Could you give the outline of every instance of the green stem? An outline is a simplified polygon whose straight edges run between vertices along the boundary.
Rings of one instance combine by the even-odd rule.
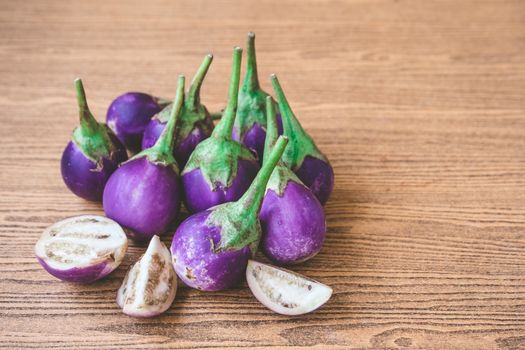
[[[276,75],[272,73],[271,78],[272,83],[277,99],[283,127],[283,134],[289,138],[292,145],[289,148],[285,157],[285,162],[290,168],[294,169],[302,164],[301,154],[307,147],[301,140],[306,141],[304,142],[311,140],[304,130],[294,114],[288,102]],[[300,149],[302,146],[303,150]]]
[[[294,171],[301,167],[306,156],[317,158],[325,162],[329,162],[320,151],[311,137],[303,128],[292,111],[283,91],[276,75],[272,73],[271,78],[272,84],[276,95],[283,125],[283,134],[289,138],[289,144],[282,158],[283,163],[289,168]]]
[[[272,151],[248,189],[238,202],[245,210],[248,216],[253,215],[254,217],[258,216],[268,181],[276,165],[280,159],[285,149],[288,142],[288,137],[280,136],[275,144]]]
[[[271,96],[266,96],[266,113],[267,117],[266,134],[264,149],[263,163],[266,162],[278,138],[278,131],[276,118],[275,107],[273,100]]]
[[[87,135],[91,135],[96,133],[99,129],[99,125],[91,113],[88,106],[84,88],[81,79],[77,78],[75,81],[75,85],[78,104],[79,109],[80,123],[80,127],[83,134]]]
[[[159,138],[156,142],[152,148],[156,149],[160,154],[169,155],[173,154],[173,149],[175,142],[175,131],[180,114],[182,106],[184,99],[185,81],[185,77],[183,75],[179,75],[177,89],[175,98],[173,104],[170,117],[165,128]]]
[[[200,89],[201,87],[210,65],[213,59],[213,55],[208,53],[205,57],[194,77],[188,92],[188,95],[185,104],[188,109],[193,111],[197,109],[200,103]]]
[[[282,118],[284,133],[287,137],[293,132],[301,134],[304,134],[305,132],[292,111],[276,75],[272,73],[271,78],[272,84],[276,95],[279,106],[279,108]]]
[[[231,139],[231,135],[237,111],[237,103],[238,97],[241,62],[242,54],[242,49],[238,47],[234,47],[232,69],[228,97],[228,102],[220,122],[219,122],[211,135],[215,137],[227,139]]]
[[[247,56],[247,63],[246,74],[243,83],[243,89],[246,91],[254,91],[260,89],[258,77],[256,58],[255,47],[255,33],[249,31],[248,35],[246,52]]]

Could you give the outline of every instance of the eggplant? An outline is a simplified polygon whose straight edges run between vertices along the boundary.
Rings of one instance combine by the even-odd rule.
[[[113,131],[121,142],[132,152],[137,152],[140,150],[143,134],[148,124],[153,116],[161,111],[170,101],[141,92],[127,92],[114,99],[108,108],[106,116],[106,123]]]
[[[190,157],[182,173],[182,182],[184,189],[184,201],[187,209],[192,213],[200,212],[216,205],[237,200],[242,196],[249,186],[259,169],[259,164],[250,151],[243,145],[231,138],[232,129],[236,115],[242,50],[241,48],[234,48],[232,70],[229,89],[227,106],[220,121],[213,131],[211,136],[197,145]]]
[[[269,259],[278,264],[293,264],[303,262],[315,256],[321,249],[325,238],[326,230],[326,222],[323,207],[315,196],[283,162],[279,161],[274,169],[267,186],[259,217],[261,222],[263,233],[261,244],[261,249]],[[273,148],[278,136],[274,106],[271,97],[267,97],[267,129],[265,147],[265,161]]]
[[[280,137],[268,159],[244,195],[236,202],[225,203],[191,216],[180,225],[174,234],[171,247],[172,259],[176,273],[182,281],[192,288],[208,291],[222,290],[234,286],[244,275],[248,260],[255,254],[261,237],[261,227],[258,217],[267,182],[287,143],[287,138]]]
[[[130,269],[117,293],[117,303],[126,315],[134,317],[154,317],[166,311],[171,305],[175,299],[177,288],[177,278],[172,266],[170,253],[166,246],[160,240],[158,236],[153,236],[145,253]]]
[[[326,203],[333,189],[334,181],[334,172],[332,167],[326,156],[319,150],[312,138],[303,128],[292,111],[279,82],[277,77],[274,73],[271,77],[272,84],[276,95],[282,117],[283,127],[283,134],[289,138],[290,142],[283,156],[283,161],[301,180],[305,185],[309,187],[323,205]]]
[[[291,271],[265,264],[250,259],[246,272],[246,277],[248,285],[253,294],[261,303],[274,312],[284,315],[302,315],[313,311],[319,308],[329,300],[333,292],[332,288],[326,285],[298,274]]]
[[[177,217],[180,209],[181,195],[179,169],[173,154],[175,131],[182,107],[184,90],[184,76],[179,76],[177,91],[171,116],[166,127],[160,137],[152,147],[142,151],[123,164],[119,168],[109,179],[103,194],[103,205],[106,215],[119,223],[126,228],[129,237],[136,240],[148,240],[154,235],[160,235],[164,234]]]
[[[80,119],[80,125],[74,130],[72,138],[64,150],[61,159],[61,175],[66,186],[76,195],[87,200],[100,201],[107,181],[110,176],[117,168],[119,164],[127,159],[126,149],[109,128],[104,124],[97,122],[89,110],[83,85],[81,79],[76,79],[75,83]]]
[[[262,163],[265,142],[266,128],[265,99],[270,95],[260,87],[257,70],[256,54],[255,49],[255,33],[249,32],[247,42],[247,61],[246,72],[243,83],[240,89],[238,101],[238,109],[235,121],[232,135],[233,139],[242,143],[251,150]],[[282,123],[280,114],[277,114],[277,120],[280,136],[282,133]]]
[[[83,215],[65,219],[58,222],[45,229],[35,246],[35,252],[38,261],[45,270],[57,278],[68,282],[91,283],[106,276],[117,268],[123,260],[128,246],[126,235],[122,228],[114,221],[104,217],[92,215]]]
[[[206,107],[200,103],[200,91],[202,84],[213,58],[212,54],[207,54],[194,77],[187,96],[184,101],[176,133],[174,151],[174,155],[179,166],[183,168],[192,152],[199,143],[210,136],[214,127],[213,121]],[[142,150],[152,146],[160,136],[166,125],[174,105],[170,104],[152,118],[145,130],[142,141]]]

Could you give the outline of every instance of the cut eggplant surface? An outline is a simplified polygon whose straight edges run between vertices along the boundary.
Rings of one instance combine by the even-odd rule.
[[[332,289],[328,286],[288,270],[261,263],[253,260],[249,260],[246,272],[246,277],[249,287],[254,295],[261,303],[274,312],[285,315],[301,315],[315,310],[328,301],[332,294]]]
[[[141,258],[133,266],[129,271],[117,293],[117,304],[122,308],[124,313],[130,316],[137,317],[152,317],[160,314],[167,310],[171,305],[176,295],[177,283],[176,275],[171,260],[171,254],[164,244],[160,241],[159,237],[155,235],[151,240],[147,250]]]
[[[90,215],[83,215],[62,220],[52,225],[45,230],[36,244],[35,253],[40,264],[52,275],[65,281],[89,283],[104,277],[118,267],[123,260],[128,244],[126,235],[122,228],[114,221],[105,217]]]

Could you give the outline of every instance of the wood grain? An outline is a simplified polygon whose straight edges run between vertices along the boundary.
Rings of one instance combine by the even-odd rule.
[[[435,349],[525,349],[525,2],[520,0],[364,1],[189,1],[0,1],[0,276],[0,348],[80,349],[194,348]],[[245,285],[224,292],[204,293],[181,287],[174,304],[164,316],[153,319],[133,319],[123,315],[115,303],[115,293],[129,265],[143,252],[144,246],[132,245],[123,266],[104,280],[85,287],[59,282],[42,270],[33,256],[33,245],[46,226],[65,217],[85,213],[102,213],[100,206],[74,197],[62,184],[58,159],[77,121],[72,79],[82,76],[93,113],[102,121],[109,102],[123,91],[138,90],[172,97],[178,72],[191,76],[206,52],[214,52],[215,59],[203,89],[203,101],[213,111],[225,104],[232,46],[243,45],[247,30],[256,31],[260,77],[265,88],[269,90],[268,75],[276,71],[298,117],[333,163],[336,175],[334,194],[327,205],[328,238],[320,255],[293,269],[333,286],[335,294],[325,307],[305,317],[285,317],[271,313],[254,299]]]

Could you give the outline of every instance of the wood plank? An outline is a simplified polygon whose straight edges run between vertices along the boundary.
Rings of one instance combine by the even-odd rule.
[[[518,0],[442,1],[391,0],[219,1],[93,1],[85,2],[0,0],[0,238],[0,348],[95,348],[99,349],[194,348],[433,349],[520,349],[525,347],[525,61],[525,2]],[[297,115],[333,163],[336,175],[335,191],[327,205],[328,237],[319,256],[292,269],[332,285],[335,294],[324,308],[303,317],[276,316],[257,302],[244,284],[226,292],[204,293],[182,286],[173,305],[163,317],[136,320],[123,315],[115,303],[115,294],[128,267],[144,252],[144,246],[133,243],[122,266],[105,279],[85,287],[59,282],[40,268],[33,255],[34,244],[45,227],[64,217],[86,213],[103,213],[99,204],[89,203],[70,194],[61,181],[59,166],[60,155],[78,121],[72,79],[82,76],[93,113],[102,121],[109,102],[123,91],[138,90],[172,97],[179,72],[191,76],[207,51],[216,55],[203,89],[203,102],[213,111],[224,106],[233,45],[243,45],[248,30],[256,31],[260,79],[264,88],[270,90],[268,74],[276,72]]]

